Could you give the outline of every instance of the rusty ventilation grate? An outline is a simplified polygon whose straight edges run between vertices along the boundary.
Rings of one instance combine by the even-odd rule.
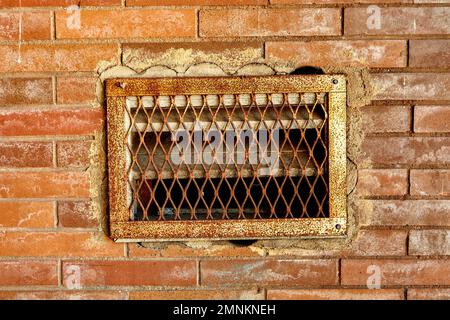
[[[173,240],[199,238],[233,239],[240,238],[278,238],[300,236],[341,235],[346,231],[345,154],[345,98],[345,77],[316,75],[309,76],[131,79],[107,80],[107,101],[111,234],[114,239],[142,240],[146,239]]]

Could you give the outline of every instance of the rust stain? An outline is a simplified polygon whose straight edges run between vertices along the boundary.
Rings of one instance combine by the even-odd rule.
[[[116,239],[140,241],[144,239],[167,240],[210,239],[246,239],[289,238],[299,236],[341,236],[346,234],[347,225],[346,198],[346,84],[345,77],[341,75],[310,75],[306,76],[240,77],[157,78],[121,79],[106,79],[109,169],[111,236]],[[127,109],[126,97],[137,97],[139,107],[143,104],[141,97],[148,96],[174,95],[249,94],[253,96],[258,93],[269,94],[282,93],[287,100],[287,93],[324,93],[328,95],[327,103],[329,118],[324,120],[328,123],[328,150],[329,154],[328,165],[329,178],[328,187],[330,208],[328,217],[318,218],[314,217],[282,219],[277,217],[270,219],[229,219],[226,213],[221,219],[213,219],[209,210],[207,220],[196,220],[195,213],[192,220],[174,221],[165,221],[161,218],[157,221],[133,221],[129,208],[133,199],[140,201],[128,184],[130,164],[136,162],[136,155],[131,153],[129,135],[131,126],[135,120]],[[162,172],[156,172],[159,181],[162,177]],[[148,154],[154,163],[154,152]],[[152,127],[149,117],[146,128]],[[139,145],[145,143],[141,135]],[[209,171],[205,170],[206,178],[209,179]],[[131,124],[127,122],[127,113],[131,120]],[[165,115],[163,127],[168,120]],[[139,184],[143,183],[145,179],[141,177]],[[159,135],[156,143],[161,144]],[[144,209],[144,219],[148,215]],[[314,195],[314,191],[310,189],[310,194]],[[190,180],[194,179],[191,171]],[[185,189],[182,194],[186,197]],[[276,120],[280,121],[279,114]],[[177,211],[176,218],[180,217]]]

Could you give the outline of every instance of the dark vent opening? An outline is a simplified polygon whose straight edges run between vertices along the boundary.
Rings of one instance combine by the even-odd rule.
[[[321,68],[312,66],[304,66],[300,67],[291,72],[290,74],[295,75],[318,75],[325,74],[325,73]]]
[[[250,246],[258,241],[253,239],[252,239],[250,240],[229,240],[229,242],[237,247],[246,247]]]

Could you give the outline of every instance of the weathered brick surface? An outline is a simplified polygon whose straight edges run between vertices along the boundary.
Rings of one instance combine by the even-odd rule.
[[[55,198],[62,197],[66,198],[75,197],[89,197],[89,178],[87,173],[83,172],[44,172],[40,171],[32,172],[26,172],[17,171],[13,172],[0,172],[0,198]]]
[[[53,164],[53,148],[52,143],[44,142],[25,142],[0,142],[0,167],[12,168],[29,167],[51,167]]]
[[[79,28],[69,28],[66,22],[71,13],[62,11],[56,12],[56,37],[63,39],[92,38],[159,38],[182,37],[193,37],[196,31],[195,24],[195,10],[186,9],[174,10],[140,10],[81,11],[80,18],[83,22]]]
[[[0,72],[28,72],[75,71],[95,71],[100,63],[104,60],[110,64],[115,64],[118,59],[118,47],[114,44],[54,44],[27,44],[21,46],[20,51],[21,63],[18,62],[19,52],[19,47],[16,45],[0,45],[0,54],[3,58],[0,61]]]
[[[427,67],[434,68],[448,68],[450,61],[450,54],[448,48],[450,45],[450,40],[438,40],[411,40],[409,43],[409,50],[410,54],[409,61],[410,66],[414,67],[427,68]]]
[[[359,170],[357,189],[358,194],[362,196],[382,196],[403,195],[407,193],[407,171],[402,169],[365,169],[363,170]]]
[[[400,289],[381,289],[377,290],[365,289],[314,289],[310,290],[300,289],[295,290],[277,289],[270,289],[267,293],[267,298],[270,300],[404,300],[404,292]]]
[[[381,286],[410,285],[450,285],[450,264],[445,260],[418,260],[414,259],[400,260],[389,260],[381,259],[375,260],[371,259],[369,260],[343,260],[341,267],[341,281],[343,285],[366,285],[369,276],[374,274],[368,266],[375,266],[380,268],[381,274]]]
[[[261,9],[226,9],[201,10],[200,15],[199,28],[201,37],[264,36],[303,36],[326,35],[336,35],[340,34],[340,10],[336,8],[308,9]],[[288,21],[293,21],[290,23],[285,23]]]
[[[50,228],[54,226],[55,207],[54,203],[48,201],[44,202],[12,201],[2,202],[0,204],[1,209],[0,214],[0,227],[38,228]]]
[[[450,200],[363,200],[357,202],[358,209],[357,214],[361,225],[372,226],[450,226]]]
[[[416,35],[420,35],[439,34],[444,35],[450,33],[450,28],[448,22],[448,16],[450,13],[450,8],[444,7],[424,7],[420,8],[404,7],[380,7],[380,24],[375,23],[371,23],[370,17],[375,17],[373,11],[369,10],[365,7],[357,8],[346,8],[344,14],[345,18],[344,23],[344,31],[345,35],[403,35],[407,34]]]
[[[91,232],[45,232],[5,231],[0,234],[0,250],[2,256],[19,257],[121,257],[124,253],[123,244],[116,244],[111,241],[103,234]]]
[[[409,255],[450,255],[450,230],[411,230],[409,237]]]
[[[103,114],[102,110],[94,109],[68,109],[66,110],[38,110],[28,111],[0,110],[0,135],[7,136],[23,136],[46,135],[85,135],[92,134],[101,128],[103,121]]]
[[[51,78],[4,78],[0,80],[0,104],[6,105],[27,104],[49,104],[53,102],[52,89],[52,82]]]
[[[35,290],[31,291],[0,291],[0,299],[5,300],[119,300],[127,298],[127,292],[115,290],[107,291],[96,290],[88,291],[73,290],[61,291],[56,290],[54,291],[38,291]]]
[[[406,66],[406,42],[401,40],[382,40],[360,41],[357,40],[353,41],[323,41],[299,42],[295,41],[291,42],[282,41],[276,42],[266,42],[266,56],[270,59],[285,61],[300,66],[310,65],[315,66],[358,66],[381,67],[402,67]]]
[[[59,201],[57,206],[58,214],[58,221],[59,225],[63,227],[84,228],[92,228],[98,226],[99,222],[97,217],[95,217],[91,210],[91,201]]]
[[[380,73],[378,74],[372,74],[371,76],[373,80],[376,94],[374,99],[381,100],[450,100],[450,93],[447,89],[450,85],[450,73]]]
[[[0,286],[13,286],[28,285],[32,286],[41,285],[57,285],[58,281],[57,272],[57,265],[56,261],[48,261],[44,262],[31,260],[25,261],[12,260],[12,261],[7,260],[5,261],[0,261]]]
[[[4,12],[0,13],[0,40],[19,40],[19,37],[23,40],[41,40],[50,39],[51,34],[50,31],[50,13],[45,11],[37,11],[35,12],[26,12],[21,14],[21,27],[22,33],[19,35],[19,26],[20,14],[15,12],[12,13],[8,12]]]
[[[56,148],[57,146],[57,165],[60,167],[69,167],[73,168],[75,167],[84,168],[88,167],[90,162],[89,155],[92,144],[92,141],[66,141],[64,142],[58,142]]]
[[[332,285],[337,283],[337,264],[335,260],[206,260],[201,262],[200,270],[201,276],[201,283],[208,286],[219,285],[240,285],[244,284],[285,285],[306,285],[310,286],[317,285]]]
[[[86,104],[95,102],[96,100],[95,86],[97,79],[93,77],[57,77],[57,103],[62,104]]]
[[[450,106],[414,106],[414,132],[450,132]]]
[[[178,243],[169,243],[163,246],[147,244],[144,247],[136,244],[129,244],[129,256],[133,258],[156,257],[174,258],[175,257],[207,257],[211,256],[218,257],[257,257],[261,256],[261,252],[259,252],[250,247],[242,246],[225,246],[221,243],[214,243],[214,245],[208,246],[199,250],[195,248],[195,244],[188,246]]]
[[[406,254],[406,245],[407,231],[401,230],[360,230],[356,238],[352,243],[352,247],[349,251],[349,255],[358,256],[401,256]]]
[[[351,0],[271,0],[269,1],[273,4],[338,4],[355,3],[355,1]],[[358,0],[357,3],[369,3],[373,4],[380,3],[411,3],[414,1],[412,0]],[[440,0],[430,0],[428,1],[435,2]],[[428,0],[423,0],[426,1]]]
[[[450,170],[411,170],[410,176],[411,184],[411,194],[416,195],[420,195],[424,196],[429,195],[435,195],[446,196],[450,195]]]
[[[196,6],[207,5],[216,6],[214,5],[221,6],[244,5],[264,5],[268,4],[269,0],[127,0],[127,6],[146,6],[144,5],[153,6],[180,5],[185,6]]]
[[[61,6],[65,7],[73,5],[88,6],[98,6],[102,5],[109,6],[117,6],[121,4],[121,0],[0,0],[0,7],[20,7],[18,6],[27,7],[48,7]]]
[[[187,290],[165,291],[142,291],[130,292],[130,299],[133,300],[260,300],[264,299],[264,295],[262,291],[258,292],[257,290],[214,290]]]
[[[418,165],[445,165],[450,163],[450,137],[366,137],[363,141],[360,154],[357,158],[358,163],[367,163],[373,165],[409,165],[413,164]]]
[[[409,132],[411,127],[411,112],[409,106],[369,106],[362,108],[362,119],[365,132],[370,133],[395,132]]]
[[[118,286],[140,286],[144,285],[153,286],[191,286],[196,284],[196,276],[197,274],[195,261],[169,260],[167,261],[85,261],[81,262],[71,261],[67,261],[63,263],[63,282],[65,286],[70,288],[111,285]],[[79,284],[73,279],[74,269],[79,273]]]
[[[407,290],[407,296],[408,300],[450,300],[450,289],[446,288],[438,288],[430,289],[432,288],[416,289],[411,289],[413,288]]]

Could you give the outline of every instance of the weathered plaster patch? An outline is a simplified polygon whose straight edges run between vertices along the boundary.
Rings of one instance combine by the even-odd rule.
[[[187,48],[172,47],[165,45],[160,52],[146,49],[145,47],[136,47],[130,46],[124,48],[123,57],[124,65],[128,66],[137,72],[141,72],[145,70],[150,66],[159,65],[163,65],[175,70],[177,73],[185,73],[190,66],[201,63],[212,63],[220,66],[225,73],[232,74],[240,67],[246,64],[256,62],[263,62],[262,46],[241,47],[240,49],[238,44],[234,44],[238,50],[226,47],[222,48],[218,47],[216,50],[207,47],[203,44],[197,44],[183,44]]]
[[[201,64],[196,64],[191,66],[187,69],[185,73],[179,73],[180,76],[198,76],[196,77],[203,76],[224,76],[228,75],[223,71],[223,69],[217,65],[213,63],[199,63]]]
[[[90,210],[92,217],[99,220],[101,229],[109,233],[107,214],[106,216],[108,202],[106,164],[106,147],[104,130],[95,132],[94,140],[91,146],[89,155],[90,163],[89,169],[88,169],[90,177],[90,184],[91,206]]]

